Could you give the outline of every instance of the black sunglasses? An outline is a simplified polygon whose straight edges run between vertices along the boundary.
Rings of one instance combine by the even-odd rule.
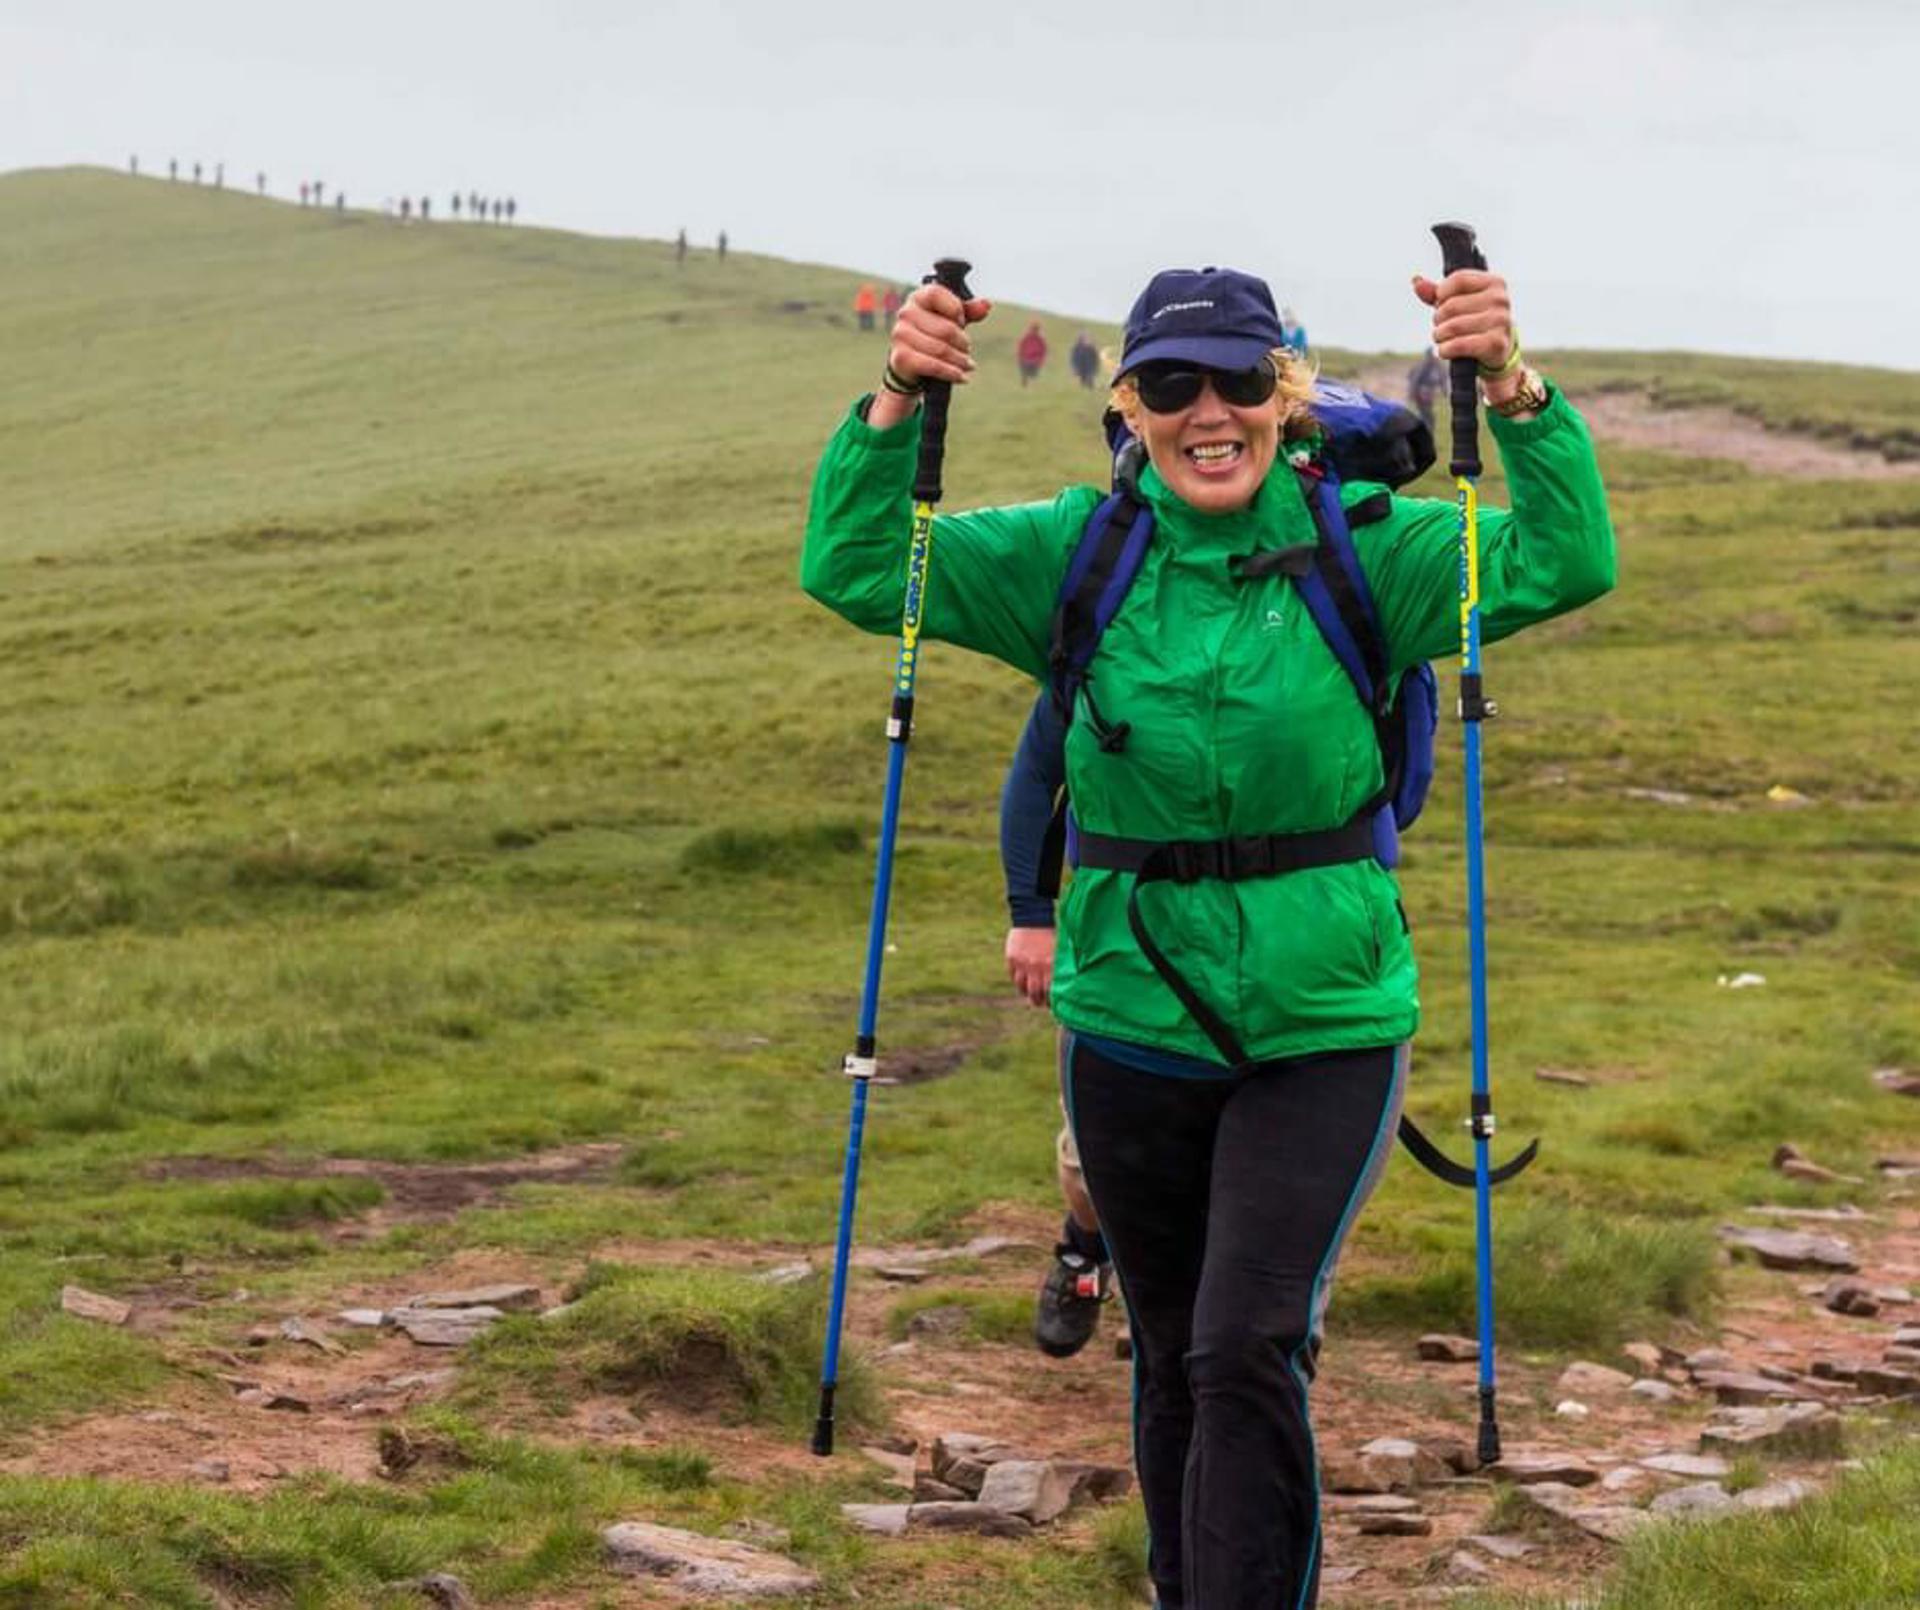
[[[1156,414],[1178,413],[1195,403],[1209,380],[1220,400],[1234,407],[1260,406],[1273,396],[1279,379],[1270,360],[1263,360],[1251,369],[1221,370],[1172,361],[1145,363],[1132,372],[1143,407]]]

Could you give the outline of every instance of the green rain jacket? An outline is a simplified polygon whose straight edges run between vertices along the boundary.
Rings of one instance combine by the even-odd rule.
[[[1282,575],[1237,581],[1229,558],[1316,540],[1311,515],[1283,455],[1247,509],[1211,516],[1184,505],[1149,466],[1139,479],[1158,526],[1139,573],[1088,669],[1104,720],[1132,726],[1122,751],[1102,752],[1083,713],[1068,728],[1065,765],[1076,820],[1090,831],[1145,840],[1200,840],[1335,828],[1380,790],[1383,768],[1372,722],[1292,584]],[[1156,941],[1257,1060],[1402,1043],[1418,1028],[1417,969],[1393,874],[1371,859],[1241,882],[1159,883],[1140,902]],[[1488,420],[1509,480],[1513,510],[1481,510],[1479,528],[1483,640],[1491,642],[1588,602],[1614,585],[1615,545],[1589,433],[1580,415],[1558,393],[1532,421]],[[1045,679],[1051,621],[1064,572],[1101,490],[1071,486],[1049,502],[938,515],[934,527],[922,634],[998,658],[1035,679]],[[869,633],[899,631],[920,416],[881,431],[865,424],[863,401],[838,428],[816,471],[800,576],[806,592]],[[1067,1028],[1220,1063],[1218,1053],[1134,943],[1125,914],[1132,874],[1080,868],[1060,906],[1052,1006]],[[1459,651],[1458,508],[1452,500],[1393,497],[1386,517],[1354,528],[1354,541],[1382,617],[1394,671]],[[1347,507],[1387,489],[1360,481],[1342,487]]]

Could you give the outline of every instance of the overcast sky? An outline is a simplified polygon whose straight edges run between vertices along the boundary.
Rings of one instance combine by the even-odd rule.
[[[1116,319],[1154,268],[1224,262],[1265,274],[1320,341],[1357,347],[1417,346],[1424,326],[1405,281],[1435,260],[1429,222],[1463,217],[1513,283],[1520,323],[1533,344],[1688,348],[1920,367],[1920,327],[1907,281],[1920,257],[1920,13],[1911,0],[1551,0],[1272,6],[1258,0],[938,5],[754,0],[383,0],[290,7],[240,0],[0,0],[0,167],[225,161],[230,184],[263,170],[281,194],[314,177],[368,206],[404,192],[514,194],[523,221],[615,234],[729,233],[738,248],[910,277],[949,250],[973,257],[980,291],[1077,315]]]

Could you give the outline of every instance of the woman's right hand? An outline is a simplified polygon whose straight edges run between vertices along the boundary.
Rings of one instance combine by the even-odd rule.
[[[992,304],[982,297],[965,301],[937,282],[920,285],[905,302],[893,328],[888,360],[898,378],[909,383],[936,380],[964,384],[976,368],[965,327],[987,318]]]

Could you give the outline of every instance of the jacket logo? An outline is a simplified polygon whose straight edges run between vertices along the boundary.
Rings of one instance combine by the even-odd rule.
[[[1275,607],[1269,607],[1266,612],[1262,627],[1263,632],[1271,633],[1282,630],[1285,623],[1282,611]]]

